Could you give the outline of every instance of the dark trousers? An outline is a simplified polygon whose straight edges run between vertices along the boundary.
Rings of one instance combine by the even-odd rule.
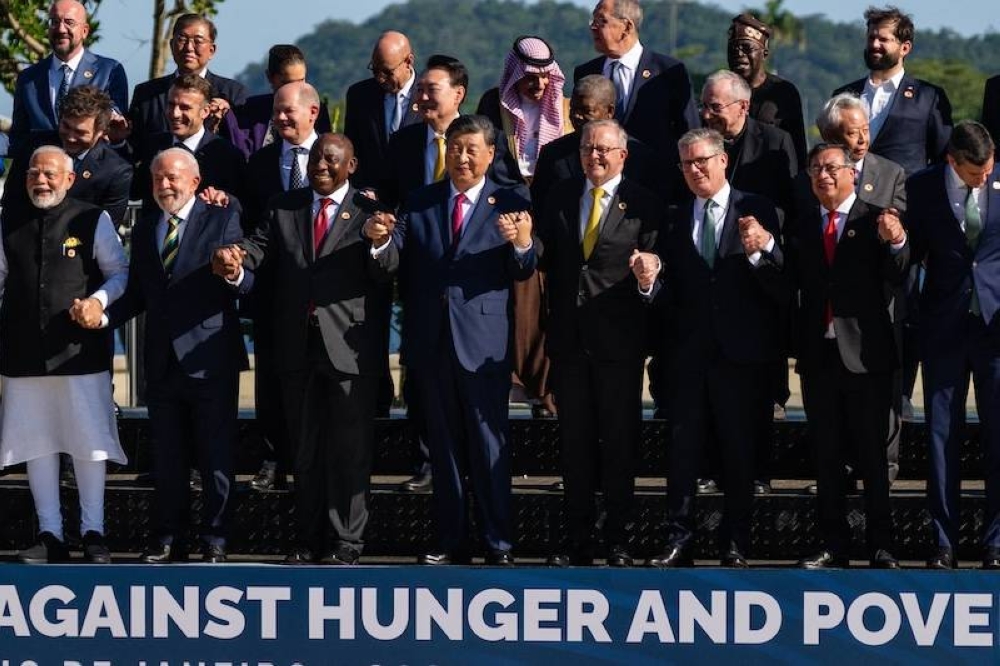
[[[584,354],[560,356],[553,360],[553,385],[558,414],[561,445],[561,464],[565,490],[565,503],[568,521],[568,545],[576,551],[589,550],[595,519],[595,492],[603,489],[605,511],[604,538],[607,546],[627,545],[626,525],[631,521],[634,508],[635,451],[641,435],[642,406],[641,401],[643,360],[639,358],[617,361],[597,361]]]
[[[283,400],[292,429],[294,445],[295,500],[296,518],[303,544],[316,552],[325,552],[345,545],[360,553],[369,513],[370,478],[374,445],[374,422],[380,376],[351,375],[340,372],[331,363],[318,327],[311,324],[308,340],[308,370],[282,375]]]
[[[259,318],[254,320],[254,378],[255,412],[256,421],[268,451],[269,459],[276,463],[276,475],[279,479],[291,471],[292,467],[289,429],[282,403],[282,395],[279,378],[273,363],[273,336],[269,330],[270,323]]]
[[[492,551],[505,551],[511,549],[513,538],[511,515],[511,456],[509,446],[508,400],[511,382],[509,367],[491,372],[469,372],[457,360],[446,322],[443,338],[438,347],[438,363],[419,368],[414,388],[420,392],[420,411],[425,421],[434,480],[433,499],[438,549],[449,553],[460,552],[468,548],[467,476],[474,492],[478,523],[486,546]]]
[[[672,380],[672,401],[671,414],[672,444],[668,453],[667,536],[669,544],[684,546],[694,535],[696,484],[707,449],[714,443],[718,448],[718,469],[724,492],[723,517],[718,536],[720,552],[734,545],[745,555],[749,549],[749,533],[753,499],[755,436],[760,416],[760,396],[770,397],[767,365],[739,365],[718,355],[700,368],[680,372],[680,360],[674,362],[675,375]]]
[[[888,416],[891,399],[891,373],[859,374],[848,371],[842,362],[835,339],[825,343],[821,366],[802,376],[803,399],[808,421],[817,481],[817,499],[820,536],[825,548],[839,555],[848,555],[851,538],[844,485],[845,463],[853,457],[864,484],[864,498],[866,517],[866,543],[871,554],[880,549],[891,549],[893,542],[885,448],[888,431]]]
[[[966,335],[950,341],[948,345],[928,350],[924,360],[924,387],[926,422],[930,440],[928,485],[927,494],[937,542],[941,547],[956,548],[958,544],[960,483],[960,448],[965,435],[966,405],[970,374],[975,388],[976,407],[979,418],[986,496],[983,543],[989,547],[1000,547],[1000,347],[997,332],[988,330],[981,317],[970,316],[967,321]],[[994,327],[1000,324],[994,318]]]
[[[187,530],[190,503],[189,472],[192,461],[201,474],[203,484],[201,534],[206,543],[224,544],[231,507],[233,476],[233,457],[237,436],[238,371],[234,370],[220,377],[209,379],[195,379],[186,375],[174,357],[165,375],[157,379],[147,379],[147,399],[153,443],[153,471],[155,496],[154,530],[161,541],[183,540]]]

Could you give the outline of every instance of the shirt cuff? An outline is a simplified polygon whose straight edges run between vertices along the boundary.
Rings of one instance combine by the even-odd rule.
[[[91,294],[90,298],[94,298],[100,302],[102,309],[106,309],[108,306],[108,297],[107,293],[104,289],[100,289]]]
[[[243,267],[241,265],[237,278],[234,280],[230,280],[227,278],[223,278],[227,283],[233,286],[239,287],[242,283],[244,279],[245,275]]]
[[[762,257],[762,251],[758,251],[748,255],[748,259],[751,265],[755,267],[758,265]],[[773,234],[770,237],[768,242],[765,246],[763,251],[770,253],[774,251],[775,241]]]
[[[638,291],[641,296],[647,297],[651,296],[656,282],[656,278],[662,270],[662,262],[657,254],[656,256],[658,263],[656,271],[656,276],[654,276],[654,279],[650,284],[649,288],[644,290],[639,285]]]
[[[899,252],[905,246],[908,239],[908,235],[904,232],[903,239],[898,243],[890,244],[890,251],[894,254]]]
[[[533,246],[533,240],[526,248],[522,248],[518,247],[514,242],[512,244],[514,248],[515,254],[518,258],[522,257],[532,250]]]
[[[380,246],[376,247],[373,245],[370,249],[370,253],[373,258],[378,258],[385,250],[391,242],[391,235],[388,240]]]

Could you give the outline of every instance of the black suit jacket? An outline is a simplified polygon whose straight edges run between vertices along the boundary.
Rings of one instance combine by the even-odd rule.
[[[350,85],[345,100],[344,132],[352,141],[358,161],[358,167],[351,181],[360,188],[371,187],[378,187],[386,178],[385,168],[388,155],[390,137],[386,133],[384,118],[384,92],[373,77]],[[400,129],[412,125],[421,123],[421,117],[411,102],[400,122]]]
[[[943,158],[952,127],[952,112],[950,102],[944,89],[925,81],[904,75],[890,107],[882,128],[872,141],[870,151],[893,161],[902,166],[908,176]],[[847,91],[859,95],[863,92],[866,79],[862,78],[836,90],[834,94]]]
[[[804,374],[822,369],[826,330],[825,317],[827,303],[831,305],[837,346],[845,368],[854,373],[888,373],[897,367],[897,356],[885,289],[885,284],[899,285],[905,276],[910,256],[909,243],[895,254],[877,236],[877,217],[880,211],[857,198],[850,211],[837,245],[832,267],[827,265],[822,238],[824,223],[818,205],[803,211],[788,233],[787,250],[798,290],[796,357],[798,372]]]
[[[609,205],[596,245],[588,261],[583,258],[580,219],[581,197],[585,196],[586,181],[581,177],[563,181],[554,188],[546,203],[539,225],[539,235],[542,242],[539,268],[547,272],[548,314],[546,334],[547,351],[552,359],[584,353],[598,361],[634,360],[645,355],[646,306],[629,267],[629,258],[634,250],[653,251],[661,224],[663,205],[657,197],[640,185],[624,178]]]
[[[655,345],[660,353],[674,360],[669,364],[674,372],[696,372],[702,370],[718,353],[734,364],[761,364],[779,359],[782,328],[779,312],[788,300],[790,285],[785,266],[785,257],[779,242],[777,214],[772,203],[764,197],[732,189],[714,265],[710,269],[693,240],[693,201],[670,209],[667,230],[661,235],[658,250],[663,268],[654,289],[655,316],[666,335]],[[772,252],[762,254],[756,267],[749,262],[740,238],[738,219],[751,214],[777,239]]]
[[[128,114],[131,130],[129,144],[133,155],[146,155],[149,151],[149,141],[155,135],[169,130],[165,117],[167,95],[176,75],[172,73],[167,75],[138,84],[135,88]],[[238,81],[217,75],[208,70],[205,77],[213,86],[213,96],[225,98],[234,108],[245,102],[248,94],[244,85]]]
[[[982,110],[982,123],[986,126],[990,133],[995,144],[1000,145],[1000,74],[987,80],[984,89],[984,96]]]
[[[371,256],[370,245],[360,232],[368,215],[354,203],[358,193],[352,186],[336,213],[318,254],[314,257],[312,208],[314,193],[310,187],[282,193],[272,199],[260,228],[248,241],[247,266],[265,268],[273,282],[273,300],[269,306],[274,344],[274,364],[278,372],[306,371],[309,366],[307,341],[310,309],[317,317],[324,344],[332,365],[340,372],[351,375],[381,376],[385,369],[391,300],[391,280],[398,266],[398,253],[382,252],[377,259]]]
[[[801,97],[795,84],[769,72],[760,86],[752,90],[749,115],[760,123],[773,125],[789,133],[795,148],[797,163],[801,166],[805,165],[807,157],[807,147]]]
[[[687,130],[700,126],[692,95],[691,82],[685,66],[682,62],[644,47],[623,118],[618,119],[629,134],[646,144],[663,156],[665,164],[677,164],[677,141]],[[606,58],[601,56],[577,67],[574,72],[574,82],[587,75],[594,74],[602,75]]]
[[[277,194],[284,192],[281,176],[281,167],[280,162],[282,142],[275,142],[256,151],[247,162],[245,192],[243,201],[244,207],[244,226],[249,231],[255,229],[263,220],[270,199]]]
[[[206,130],[194,153],[201,173],[201,181],[198,188],[199,192],[210,186],[235,196],[242,201],[246,185],[246,164],[241,152],[228,141]],[[133,180],[132,197],[148,204],[152,201],[152,184],[150,170],[151,163],[156,154],[174,146],[174,136],[168,132],[163,132],[152,138],[148,143],[148,152],[135,163],[136,176]]]
[[[766,197],[778,208],[779,221],[783,221],[786,214],[794,204],[794,179],[799,170],[794,146],[789,134],[775,126],[760,123],[748,116],[741,140],[734,148],[737,152],[731,156],[727,170],[727,177],[733,188]]]
[[[224,117],[223,122],[218,129],[218,134],[227,139],[243,153],[245,158],[249,158],[253,153],[262,148],[273,113],[274,92],[248,97],[242,105],[235,107]],[[321,101],[317,118],[315,122],[315,131],[319,134],[332,132],[329,110],[325,102]]]

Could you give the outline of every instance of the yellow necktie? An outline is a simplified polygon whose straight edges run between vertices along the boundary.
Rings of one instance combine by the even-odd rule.
[[[445,172],[445,138],[440,136],[436,136],[435,140],[437,148],[437,157],[435,163],[433,175],[433,181],[436,182],[443,179]]]
[[[588,261],[596,245],[599,235],[599,225],[601,214],[601,199],[604,195],[604,191],[601,187],[596,187],[591,191],[593,198],[590,213],[583,236],[582,247],[584,259]]]

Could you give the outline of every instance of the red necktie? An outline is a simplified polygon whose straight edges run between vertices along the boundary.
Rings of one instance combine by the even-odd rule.
[[[837,212],[834,210],[830,210],[827,216],[827,223],[824,230],[823,238],[824,252],[828,267],[832,267],[836,251],[837,239]],[[825,318],[825,328],[829,328],[833,320],[832,303],[828,300],[826,305]]]
[[[314,256],[318,257],[321,246],[327,232],[329,224],[328,208],[333,203],[331,199],[322,197],[319,201],[319,209],[314,220],[313,232],[314,236]]]
[[[462,205],[466,201],[466,196],[462,193],[458,193],[455,198],[451,218],[452,248],[457,247],[461,235],[463,218]]]

